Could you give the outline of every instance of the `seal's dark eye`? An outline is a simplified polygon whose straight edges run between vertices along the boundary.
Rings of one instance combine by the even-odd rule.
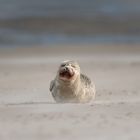
[[[63,67],[67,64],[61,64],[61,67]]]
[[[74,68],[76,68],[76,66],[74,65],[70,65]]]

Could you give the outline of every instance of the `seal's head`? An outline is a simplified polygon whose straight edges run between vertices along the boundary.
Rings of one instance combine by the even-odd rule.
[[[61,81],[67,82],[71,82],[76,80],[79,75],[80,77],[80,68],[77,62],[68,60],[63,62],[62,62],[59,68],[58,72],[58,76]]]

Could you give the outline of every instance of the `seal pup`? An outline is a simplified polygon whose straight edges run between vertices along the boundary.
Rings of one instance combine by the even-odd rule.
[[[51,81],[50,86],[50,92],[51,92],[53,97],[56,102],[63,103],[84,103],[88,102],[94,98],[95,96],[95,86],[88,77],[80,72],[80,67],[78,63],[74,61],[66,60],[68,61],[63,61],[60,65],[57,73],[55,79]]]

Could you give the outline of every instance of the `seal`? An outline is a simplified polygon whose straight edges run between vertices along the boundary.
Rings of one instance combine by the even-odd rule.
[[[56,102],[61,103],[86,103],[94,99],[95,95],[95,86],[88,77],[80,72],[80,68],[79,64],[75,61],[74,61],[66,60],[68,61],[63,61],[60,65],[57,73],[55,79],[51,81],[50,86],[50,92],[51,92],[53,97]]]

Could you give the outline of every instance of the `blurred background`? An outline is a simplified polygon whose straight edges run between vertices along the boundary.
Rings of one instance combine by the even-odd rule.
[[[111,43],[140,43],[140,0],[78,0],[0,0],[0,47],[10,46],[10,47],[18,45],[42,45],[62,43]]]
[[[72,140],[93,140],[140,140],[140,50],[140,0],[0,0],[0,112],[0,140],[48,140]],[[80,64],[81,72],[87,75],[96,85],[96,96],[95,101],[85,105],[67,104],[56,104],[49,90],[51,81],[55,78],[59,65],[63,60],[75,60]]]

